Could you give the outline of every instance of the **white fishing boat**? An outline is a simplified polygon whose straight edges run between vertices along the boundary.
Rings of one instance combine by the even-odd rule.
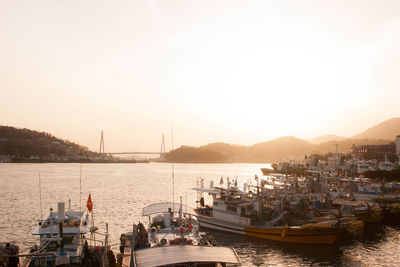
[[[362,174],[368,171],[372,171],[376,170],[367,162],[363,161],[357,164],[357,172],[358,174]]]
[[[133,231],[121,236],[122,266],[139,267],[170,266],[217,266],[236,265],[240,264],[240,260],[237,254],[233,248],[212,246],[212,240],[207,237],[205,233],[199,231],[199,224],[195,216],[195,211],[191,208],[186,206],[181,203],[157,203],[143,208],[142,216],[149,216],[149,227],[146,229],[142,223],[133,226]]]
[[[384,162],[380,162],[378,165],[378,169],[384,171],[391,171],[395,169],[394,165],[392,165],[394,164],[386,160]]]
[[[62,202],[58,203],[58,209],[55,213],[51,208],[49,213],[42,219],[38,221],[38,224],[32,233],[34,235],[39,237],[39,246],[36,252],[33,252],[32,255],[39,254],[48,254],[43,263],[43,257],[37,258],[33,256],[29,266],[42,266],[47,264],[56,265],[77,264],[81,264],[84,257],[85,244],[88,247],[85,235],[90,231],[91,214],[91,201],[89,196],[88,208],[83,211],[71,211],[71,201],[69,201],[68,209],[65,212],[65,204]]]

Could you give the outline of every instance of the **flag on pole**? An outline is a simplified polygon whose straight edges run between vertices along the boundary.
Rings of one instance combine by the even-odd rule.
[[[91,199],[91,194],[89,194],[88,200],[86,206],[89,212],[92,212],[93,205]]]

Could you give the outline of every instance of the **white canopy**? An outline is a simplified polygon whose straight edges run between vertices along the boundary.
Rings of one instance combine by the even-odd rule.
[[[240,260],[234,249],[227,247],[216,247],[200,246],[184,245],[182,246],[174,246],[156,247],[138,250],[135,253],[136,266],[141,267],[149,267],[162,266],[183,263],[220,263],[241,264]]]
[[[197,188],[193,188],[191,189],[199,192],[207,193],[217,195],[221,195],[221,189],[213,188],[207,188],[195,187]]]
[[[164,203],[160,203],[152,204],[143,208],[142,212],[142,216],[146,216],[159,213],[164,213],[168,212],[169,208],[175,212],[173,213],[179,213],[180,205],[179,203],[166,202]],[[194,209],[185,205],[182,205],[182,213],[185,214],[195,215],[197,214]]]

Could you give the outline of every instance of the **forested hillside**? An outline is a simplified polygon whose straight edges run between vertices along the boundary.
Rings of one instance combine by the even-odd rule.
[[[82,159],[88,159],[97,156],[97,153],[89,151],[87,147],[84,147],[69,141],[57,138],[48,133],[35,131],[27,129],[21,129],[5,126],[0,126],[0,155],[7,156],[13,161],[23,161],[30,160],[35,161],[70,161]]]

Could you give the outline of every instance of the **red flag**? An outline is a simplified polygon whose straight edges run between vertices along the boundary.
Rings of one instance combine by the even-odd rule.
[[[89,194],[88,200],[86,206],[89,212],[92,212],[93,205],[91,199],[91,194]]]

